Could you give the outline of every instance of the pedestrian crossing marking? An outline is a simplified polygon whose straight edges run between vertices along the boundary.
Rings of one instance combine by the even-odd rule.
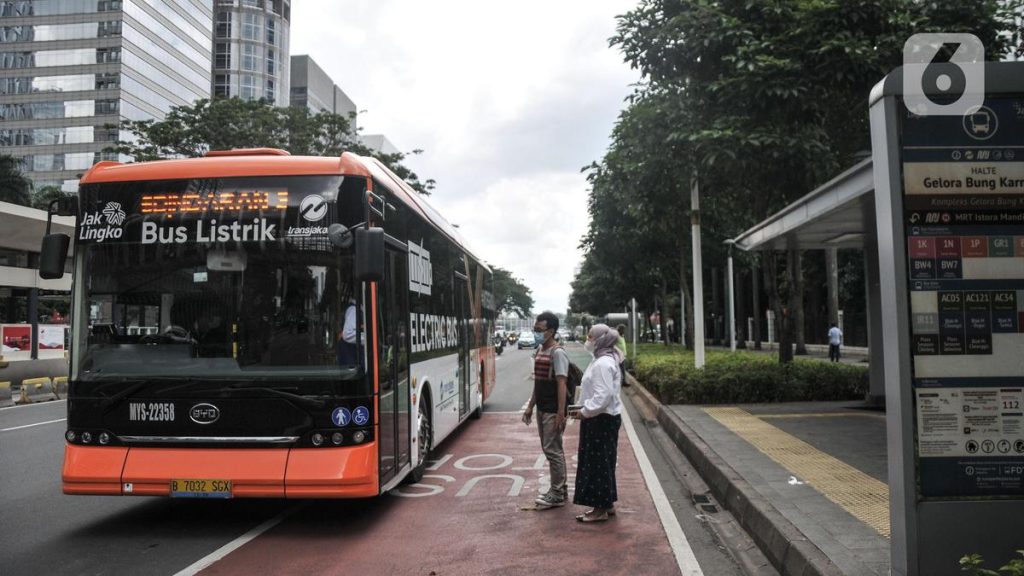
[[[886,537],[890,537],[889,490],[886,484],[764,421],[759,417],[735,407],[704,408],[703,410],[710,416],[836,504]]]

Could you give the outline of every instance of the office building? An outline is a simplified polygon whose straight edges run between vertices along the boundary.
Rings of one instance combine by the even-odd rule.
[[[367,135],[360,135],[359,138],[361,143],[375,152],[385,154],[394,154],[399,152],[399,149],[382,134],[371,134]]]
[[[309,55],[297,55],[291,57],[291,85],[290,106],[306,107],[314,114],[324,111],[330,112],[351,118],[351,128],[354,133],[357,128],[356,120],[357,108],[354,102],[333,81]]]
[[[188,105],[210,95],[213,0],[16,0],[0,2],[0,154],[22,158],[23,170],[37,189],[51,184],[75,191],[79,175],[100,159],[126,160],[104,149],[130,135],[117,129],[120,120],[161,119],[174,106]]]
[[[246,100],[265,99],[278,106],[288,106],[290,96],[289,51],[290,23],[290,0],[214,0],[213,78],[212,93],[215,97],[239,97]]]

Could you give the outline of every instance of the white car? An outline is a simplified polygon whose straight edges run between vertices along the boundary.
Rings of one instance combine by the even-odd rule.
[[[537,348],[537,343],[532,332],[522,332],[519,336],[517,342],[517,349],[530,348]]]

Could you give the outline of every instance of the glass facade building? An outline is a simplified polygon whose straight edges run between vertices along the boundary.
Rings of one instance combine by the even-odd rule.
[[[23,159],[23,169],[36,188],[52,185],[75,191],[79,175],[100,159],[127,160],[105,150],[117,140],[130,137],[116,128],[121,120],[162,119],[171,107],[192,104],[195,100],[210,97],[213,35],[213,0],[0,0],[0,153]]]
[[[265,99],[277,106],[289,106],[289,70],[290,0],[214,0],[214,21],[212,93],[214,97],[238,97],[248,100]]]

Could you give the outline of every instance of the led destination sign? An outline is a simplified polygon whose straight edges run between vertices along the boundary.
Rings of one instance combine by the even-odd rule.
[[[147,194],[141,197],[140,208],[141,214],[162,214],[169,218],[173,216],[187,214],[201,214],[211,212],[240,212],[245,211],[284,212],[288,207],[288,190],[239,190],[231,192],[199,193],[194,192]]]

